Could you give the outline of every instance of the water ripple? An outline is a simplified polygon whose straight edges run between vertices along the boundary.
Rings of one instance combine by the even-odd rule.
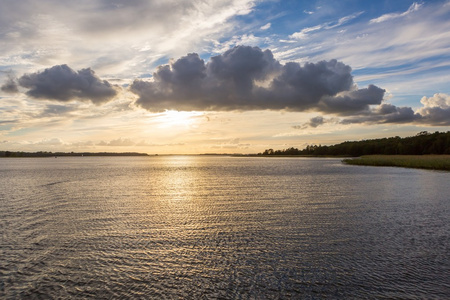
[[[122,298],[157,299],[189,298],[194,299],[282,299],[303,298],[444,299],[450,297],[449,229],[448,174],[417,170],[362,168],[342,165],[334,159],[277,159],[210,157],[160,157],[153,158],[63,158],[56,160],[1,160],[6,166],[0,170],[0,221],[2,236],[0,247],[0,298],[66,299],[75,298],[110,299]]]

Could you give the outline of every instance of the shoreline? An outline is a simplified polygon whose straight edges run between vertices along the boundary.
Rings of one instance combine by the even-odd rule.
[[[394,167],[398,167],[411,168],[431,170],[450,171],[450,155],[368,155],[355,158],[351,158],[342,160],[343,163],[351,165],[367,166]]]

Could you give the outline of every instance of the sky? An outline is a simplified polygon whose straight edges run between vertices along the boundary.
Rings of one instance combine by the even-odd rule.
[[[109,152],[143,152],[151,154],[256,153],[269,149],[302,148],[312,144],[330,145],[345,141],[397,136],[412,136],[422,131],[450,131],[450,1],[390,1],[346,0],[338,1],[226,0],[156,1],[134,0],[0,0],[0,150],[18,151]]]

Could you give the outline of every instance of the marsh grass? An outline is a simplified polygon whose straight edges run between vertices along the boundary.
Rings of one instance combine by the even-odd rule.
[[[362,156],[358,158],[348,159],[344,159],[343,162],[347,164],[355,165],[376,166],[391,166],[413,168],[440,170],[450,171],[450,155],[369,155],[365,156]]]

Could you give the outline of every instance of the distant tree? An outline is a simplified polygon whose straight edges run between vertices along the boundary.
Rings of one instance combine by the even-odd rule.
[[[338,144],[329,146],[313,145],[308,145],[302,150],[292,147],[282,150],[267,149],[261,154],[266,155],[328,155],[351,156],[356,156],[376,154],[382,154],[393,155],[397,154],[412,155],[435,154],[450,154],[450,131],[446,132],[438,132],[430,133],[426,131],[422,131],[414,136],[402,138],[398,136],[387,138],[357,141],[348,141]]]

